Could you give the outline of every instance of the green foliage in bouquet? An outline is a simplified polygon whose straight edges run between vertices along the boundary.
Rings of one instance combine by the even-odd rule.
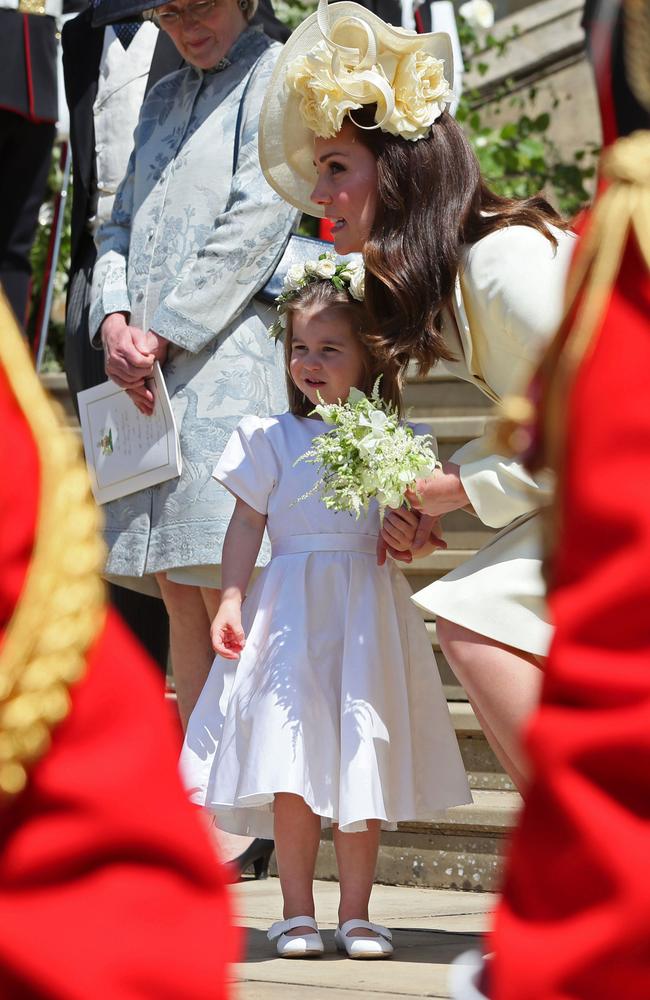
[[[382,515],[386,507],[397,508],[404,504],[406,489],[413,486],[418,477],[430,474],[439,464],[431,446],[430,435],[416,436],[411,428],[401,420],[395,409],[380,397],[378,379],[370,397],[353,387],[345,403],[326,404],[322,402],[313,409],[332,430],[315,438],[310,449],[295,462],[305,461],[320,466],[321,476],[313,488],[298,500],[303,500],[319,491],[326,507],[332,511],[353,513],[358,520],[362,511],[366,512],[371,501],[376,499]]]

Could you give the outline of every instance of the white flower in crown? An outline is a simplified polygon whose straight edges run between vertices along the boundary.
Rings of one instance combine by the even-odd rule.
[[[359,301],[363,301],[365,292],[365,269],[363,263],[356,261],[351,261],[347,266],[345,270],[344,275],[349,278],[349,290],[352,297]]]
[[[472,28],[488,29],[493,26],[495,18],[493,5],[487,0],[469,0],[459,8],[459,14]]]
[[[286,328],[286,304],[297,297],[301,289],[314,282],[321,280],[330,281],[337,291],[348,291],[352,297],[359,301],[363,301],[364,293],[364,265],[357,261],[341,261],[333,252],[325,252],[315,259],[292,265],[288,270],[283,282],[282,291],[275,301],[278,317],[269,329],[269,336],[277,340],[283,333]]]
[[[316,276],[323,279],[330,279],[334,277],[336,273],[337,265],[335,261],[331,259],[323,259],[318,262],[315,272]]]
[[[283,292],[298,289],[303,284],[305,277],[305,266],[302,262],[291,266],[288,270],[283,283]]]

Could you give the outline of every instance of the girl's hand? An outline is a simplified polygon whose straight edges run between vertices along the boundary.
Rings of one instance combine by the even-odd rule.
[[[412,507],[434,517],[438,517],[448,512],[467,506],[470,502],[461,480],[459,467],[450,463],[446,463],[441,470],[437,470],[430,476],[417,480],[414,490],[407,490],[406,497]]]
[[[398,509],[390,509],[385,512],[382,526],[381,535],[385,543],[386,547],[394,558],[407,557],[404,561],[411,562],[410,552],[419,521],[419,515],[414,511],[403,507]]]
[[[420,558],[438,549],[447,549],[447,543],[443,540],[440,519],[403,508],[385,515],[384,522],[377,546],[377,564],[381,566],[385,563],[387,553],[398,561],[410,563],[415,558]],[[405,543],[407,548],[401,548]]]
[[[215,653],[226,659],[233,660],[238,659],[245,646],[245,634],[242,627],[240,609],[231,603],[222,603],[212,624],[210,632],[211,641]]]

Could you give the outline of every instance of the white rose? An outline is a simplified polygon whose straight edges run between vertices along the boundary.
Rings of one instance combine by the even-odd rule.
[[[459,8],[459,13],[470,26],[474,28],[488,29],[492,27],[495,19],[493,5],[487,0],[469,0]]]
[[[336,274],[336,265],[332,260],[324,259],[316,262],[315,274],[320,278],[327,279],[331,279]]]
[[[363,301],[365,292],[365,272],[362,268],[352,275],[350,282],[350,293],[352,297],[359,301]]]
[[[349,288],[351,296],[359,301],[363,301],[365,289],[365,270],[363,264],[356,261],[352,261],[347,265],[343,275],[349,282]]]
[[[292,291],[298,288],[305,279],[305,268],[303,264],[299,263],[291,266],[288,271],[283,284],[283,291]]]

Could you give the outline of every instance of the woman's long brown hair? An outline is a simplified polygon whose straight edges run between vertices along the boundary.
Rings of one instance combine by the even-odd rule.
[[[463,247],[497,230],[516,225],[533,227],[554,245],[558,246],[549,224],[563,230],[569,226],[540,195],[523,200],[510,199],[492,192],[483,180],[476,156],[460,125],[445,111],[433,125],[430,136],[411,142],[376,129],[356,129],[357,137],[377,159],[378,193],[376,216],[363,252],[366,267],[365,304],[369,314],[376,349],[403,367],[413,359],[423,374],[439,360],[453,358],[442,336],[442,310],[451,301]],[[374,105],[354,112],[353,124],[368,125],[374,121]]]

